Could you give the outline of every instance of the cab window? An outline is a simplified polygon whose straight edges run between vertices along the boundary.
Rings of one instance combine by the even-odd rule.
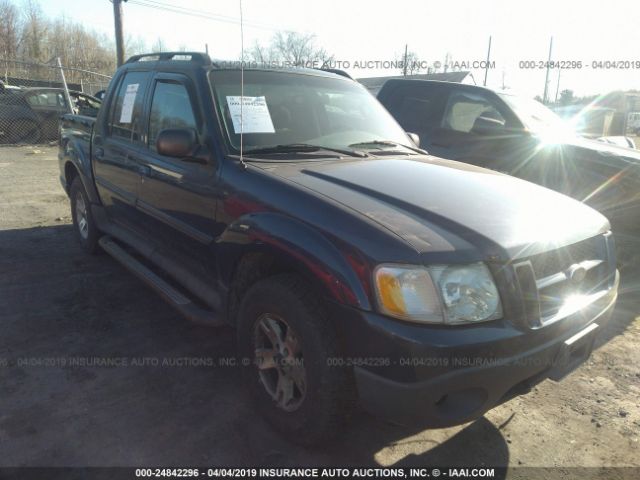
[[[185,85],[175,81],[161,80],[156,83],[153,95],[149,120],[148,139],[149,148],[155,151],[157,137],[162,130],[174,128],[187,128],[197,130],[197,124],[191,100],[187,89]]]
[[[125,75],[111,106],[109,130],[112,137],[127,139],[131,141],[140,141],[142,133],[142,115],[144,98],[146,91],[149,74],[148,72],[128,72]]]
[[[504,117],[490,101],[483,96],[474,93],[462,92],[457,92],[450,96],[442,123],[442,128],[460,132],[481,135],[492,133],[504,129],[506,125],[506,121]]]

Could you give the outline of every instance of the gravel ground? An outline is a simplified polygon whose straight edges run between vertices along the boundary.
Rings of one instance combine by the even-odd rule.
[[[529,394],[501,405],[476,422],[453,428],[432,430],[391,426],[358,411],[345,436],[326,448],[309,450],[292,445],[271,431],[250,407],[234,368],[218,366],[219,360],[234,357],[234,337],[232,329],[213,330],[191,325],[160,300],[158,296],[104,254],[93,257],[82,254],[73,236],[68,201],[59,183],[55,147],[0,147],[0,466],[280,465],[483,466],[640,466],[640,406],[640,320],[639,278],[626,274],[615,315],[603,331],[591,359],[562,382],[544,381]],[[115,367],[96,364],[105,359],[120,359]],[[192,364],[213,358],[214,366]]]

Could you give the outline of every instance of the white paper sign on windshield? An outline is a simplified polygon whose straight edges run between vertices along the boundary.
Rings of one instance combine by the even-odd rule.
[[[137,93],[139,87],[139,83],[127,85],[122,107],[119,123],[131,123],[134,104]]]
[[[236,133],[253,133],[276,133],[273,124],[264,96],[256,97],[226,96],[235,134]],[[242,122],[241,119],[241,99],[242,101]]]

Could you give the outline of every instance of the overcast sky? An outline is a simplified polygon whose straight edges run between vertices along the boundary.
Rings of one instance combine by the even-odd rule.
[[[559,89],[572,89],[578,95],[602,93],[617,89],[640,89],[640,68],[593,70],[592,61],[640,61],[640,2],[619,0],[567,2],[540,0],[529,2],[490,0],[439,1],[395,0],[391,2],[351,0],[243,0],[245,25],[244,40],[246,49],[256,41],[265,42],[278,30],[293,30],[316,35],[318,44],[344,62],[393,60],[403,52],[405,43],[425,62],[443,61],[447,52],[456,61],[482,60],[486,58],[489,34],[493,37],[491,59],[496,61],[496,69],[489,71],[488,85],[501,87],[503,80],[507,87],[531,96],[543,94],[545,69],[520,69],[519,61],[546,61],[550,36],[554,36],[553,59],[559,61],[583,61],[583,69],[563,70]],[[160,37],[169,48],[183,47],[201,51],[208,42],[210,54],[215,58],[236,59],[240,53],[239,0],[155,0],[159,2],[206,12],[216,16],[217,20],[177,14],[130,3],[124,3],[124,33],[146,40],[149,47]],[[112,36],[113,28],[112,4],[107,0],[42,0],[41,4],[47,14],[54,17],[64,15]],[[396,70],[356,70],[349,67],[348,72],[357,77],[397,74]],[[551,72],[549,85],[551,99],[555,96],[558,70]],[[482,82],[485,74],[481,71],[474,71],[475,80]]]

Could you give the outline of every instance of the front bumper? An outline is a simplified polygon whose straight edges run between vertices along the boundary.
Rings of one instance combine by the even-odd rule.
[[[600,331],[593,324],[603,325],[613,313],[620,276],[616,273],[614,285],[606,295],[571,316],[542,329],[525,331],[514,327],[506,320],[470,326],[440,327],[407,324],[369,313],[360,312],[347,318],[342,312],[343,337],[353,368],[360,401],[365,409],[376,415],[400,424],[419,424],[425,427],[446,427],[477,419],[490,409],[520,394],[525,393],[534,385],[549,377],[559,377],[568,372],[559,372],[558,360],[567,352],[562,352],[564,343],[583,331],[593,337],[591,330]],[[572,368],[589,356],[590,349],[580,349],[581,358],[569,363]]]

